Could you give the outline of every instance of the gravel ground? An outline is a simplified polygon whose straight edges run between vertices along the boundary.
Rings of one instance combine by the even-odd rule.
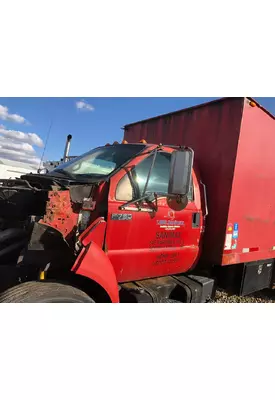
[[[221,290],[217,290],[215,298],[210,302],[215,303],[275,303],[275,290],[266,290],[255,293],[252,295],[245,296],[241,297],[236,295],[231,295]]]

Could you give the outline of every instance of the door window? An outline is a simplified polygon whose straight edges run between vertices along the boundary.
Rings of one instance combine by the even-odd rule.
[[[152,154],[142,161],[123,177],[118,184],[116,192],[116,199],[122,201],[130,201],[142,196],[154,155]],[[148,184],[146,192],[150,193],[154,192],[159,193],[168,194],[168,189],[171,157],[171,153],[159,152],[158,151]],[[193,189],[191,184],[190,192],[188,196],[189,200],[193,200]]]

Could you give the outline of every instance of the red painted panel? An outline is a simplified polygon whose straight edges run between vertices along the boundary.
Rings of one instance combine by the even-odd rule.
[[[235,257],[239,262],[250,261],[257,259],[266,259],[275,257],[275,251],[271,249],[275,246],[275,158],[274,154],[275,144],[275,122],[273,117],[258,107],[251,107],[248,100],[245,104],[235,169],[228,221],[227,223],[238,224],[238,237],[236,243],[237,247],[231,251],[231,257]],[[223,264],[227,264],[227,260],[224,255]]]
[[[106,255],[103,251],[97,244],[92,242],[87,248],[83,248],[74,265],[71,270],[77,274],[78,274],[86,277],[96,282],[105,289],[113,303],[119,302],[119,295],[118,286],[116,278],[113,267],[110,261]]]
[[[64,238],[69,239],[74,232],[75,227],[77,223],[79,209],[73,210],[69,190],[63,191],[50,191],[48,195],[48,199],[46,207],[46,212],[44,216],[40,221],[40,223],[50,226],[60,231],[64,237]]]
[[[200,197],[200,191],[196,175],[193,175],[195,195],[195,201],[189,203],[185,209],[181,210],[172,209],[165,198],[158,198],[158,211],[149,212],[153,209],[144,203],[144,208],[150,211],[139,211],[133,203],[130,210],[121,211],[119,207],[126,202],[116,200],[115,195],[117,184],[126,173],[124,169],[112,178],[110,183],[109,204],[105,246],[107,254],[114,268],[118,281],[122,282],[185,272],[195,265],[198,258],[200,241],[202,230],[202,221]],[[169,230],[159,222],[163,220],[180,221],[180,225],[173,230]],[[192,228],[192,216],[194,212],[199,212],[201,216],[199,228]],[[112,214],[131,214],[131,220],[112,220]],[[127,169],[143,160],[148,154],[131,162]]]
[[[96,243],[100,248],[103,248],[105,232],[106,230],[106,222],[103,217],[99,217],[80,235],[79,239],[81,243],[85,246],[92,242]]]

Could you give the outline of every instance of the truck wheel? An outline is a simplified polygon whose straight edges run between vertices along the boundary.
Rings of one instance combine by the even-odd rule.
[[[30,282],[26,282],[11,288],[0,294],[0,303],[94,303],[93,299],[89,297],[86,293],[72,286],[55,282],[37,282],[34,281]]]
[[[163,299],[161,302],[164,303],[182,303],[182,302],[168,298]]]

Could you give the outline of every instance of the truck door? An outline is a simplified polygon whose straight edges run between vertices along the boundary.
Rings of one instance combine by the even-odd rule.
[[[109,194],[108,211],[108,217],[105,248],[114,267],[119,282],[129,281],[152,277],[168,275],[185,272],[193,266],[198,256],[200,238],[202,230],[202,220],[199,188],[195,174],[193,176],[188,205],[184,208],[178,205],[175,200],[169,201],[165,196],[157,198],[157,210],[155,200],[150,204],[143,202],[139,207],[134,203],[130,204],[122,211],[120,207],[129,201],[140,197],[143,191],[151,164],[153,155],[149,154],[139,157],[124,169],[111,178]],[[162,151],[157,154],[146,191],[167,193],[170,168],[171,152]]]

